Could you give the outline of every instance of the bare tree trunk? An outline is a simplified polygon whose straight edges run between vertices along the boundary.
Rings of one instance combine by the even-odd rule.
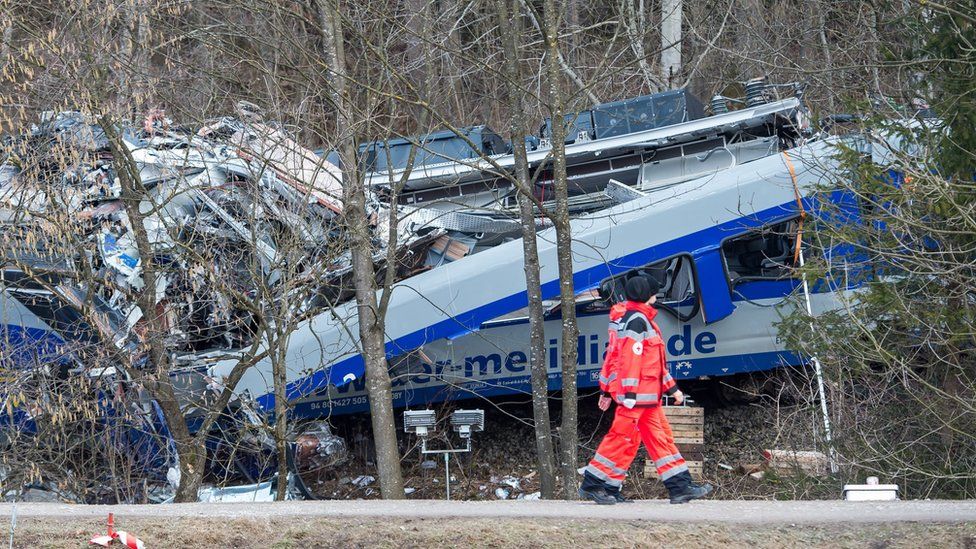
[[[826,32],[826,8],[820,0],[813,0],[813,6],[815,7],[817,16],[817,30],[820,41],[823,54],[823,70],[831,71],[833,67],[833,62],[829,44]],[[834,112],[834,107],[835,101],[833,92],[827,96],[829,112]]]
[[[271,358],[273,385],[273,390],[275,398],[274,409],[275,422],[274,429],[274,435],[278,465],[278,480],[275,498],[278,501],[284,501],[287,494],[287,478],[288,472],[287,453],[288,409],[286,388],[287,384],[286,358],[287,342],[281,337],[279,332],[269,337],[274,337],[274,347]],[[279,326],[269,323],[266,329],[267,333],[279,331]]]
[[[158,274],[154,259],[153,249],[149,239],[140,205],[145,194],[139,175],[139,170],[115,128],[115,121],[104,115],[99,123],[109,140],[121,189],[120,196],[131,225],[140,259],[144,288],[139,292],[136,302],[143,314],[142,319],[146,324],[145,343],[149,357],[149,367],[144,380],[160,407],[179,456],[180,480],[174,497],[174,502],[195,502],[198,498],[198,491],[203,479],[206,455],[202,437],[195,437],[190,434],[183,412],[178,403],[169,373],[170,368],[169,357],[165,342],[166,324],[163,309],[157,306],[156,293]]]
[[[872,92],[879,95],[881,94],[881,82],[879,72],[879,66],[881,62],[878,46],[880,42],[878,24],[878,11],[873,1],[864,3],[867,11],[868,23],[868,32],[870,39],[868,46],[868,62],[872,85]]]
[[[662,81],[666,83],[667,87],[673,87],[673,83],[680,78],[681,64],[682,18],[682,0],[662,0],[661,37],[661,61]]]
[[[434,24],[431,35],[435,36],[439,45],[429,49],[440,50],[438,68],[438,87],[450,92],[448,99],[452,107],[454,119],[462,121],[468,114],[463,105],[464,85],[465,80],[463,63],[463,59],[466,55],[461,38],[458,33],[458,27],[463,24],[461,20],[464,10],[464,4],[459,2],[440,2],[432,13]],[[480,102],[481,117],[487,119],[490,115],[489,102]],[[442,112],[450,112],[445,102]],[[425,90],[430,97],[433,86]]]
[[[434,49],[424,42],[431,36],[431,16],[432,10],[429,0],[406,0],[404,4],[405,52],[404,58],[405,68],[404,73],[418,90],[422,90],[428,97],[434,95],[430,92],[437,77],[437,72],[432,57]],[[415,107],[414,118],[419,119],[425,110],[421,107]],[[415,131],[426,131],[422,128],[416,128]]]
[[[2,24],[2,36],[0,36],[0,63],[5,65],[10,54],[10,48],[13,36],[14,20],[13,22],[12,14],[9,12],[0,17],[0,24]]]
[[[342,35],[337,8],[330,0],[317,0],[324,45],[325,64],[331,72],[331,94],[337,113],[336,129],[340,140],[340,157],[342,162],[344,197],[343,215],[347,230],[352,259],[353,275],[357,305],[362,356],[365,364],[366,386],[369,398],[374,441],[377,455],[377,467],[382,497],[386,499],[404,499],[403,484],[392,401],[392,388],[385,352],[384,322],[378,313],[375,275],[369,225],[366,213],[366,199],[364,182],[360,176],[356,159],[356,147],[353,133],[354,109],[349,96]]]
[[[501,31],[505,61],[504,72],[506,96],[511,115],[510,120],[511,134],[515,163],[515,173],[523,241],[524,267],[527,291],[530,333],[530,369],[538,470],[540,475],[542,497],[549,500],[555,498],[555,460],[548,399],[548,375],[545,348],[544,315],[541,291],[541,282],[531,182],[525,145],[526,129],[525,125],[523,93],[519,86],[521,79],[518,50],[522,37],[521,17],[517,2],[511,7],[508,0],[497,0],[498,27]]]
[[[558,270],[559,274],[562,323],[561,357],[562,361],[562,417],[560,431],[560,448],[564,495],[565,499],[576,499],[577,453],[578,440],[577,363],[577,346],[578,330],[575,307],[575,293],[573,279],[572,239],[568,206],[568,183],[566,174],[565,141],[566,128],[563,117],[564,108],[560,80],[558,29],[559,23],[556,0],[544,0],[544,21],[547,56],[546,65],[548,84],[548,98],[552,120],[552,167],[555,202],[555,208],[552,217],[556,232]]]
[[[646,30],[643,14],[643,4],[636,10],[632,0],[620,0],[620,19],[627,34],[630,47],[633,52],[648,88],[652,92],[659,91],[668,79],[659,80],[654,74],[650,65],[647,61],[647,56],[644,48],[643,41]]]
[[[567,63],[571,66],[578,66],[579,41],[577,33],[580,25],[578,0],[565,0],[566,25],[569,31],[569,35],[566,46],[567,51],[566,56]]]
[[[121,71],[130,81],[121,83],[120,89],[125,91],[118,99],[121,105],[126,105],[137,113],[144,112],[146,104],[148,89],[146,85],[149,75],[148,58],[145,48],[148,36],[148,12],[149,8],[145,0],[126,0],[126,7],[128,18],[128,43],[125,49],[128,58],[129,70]]]

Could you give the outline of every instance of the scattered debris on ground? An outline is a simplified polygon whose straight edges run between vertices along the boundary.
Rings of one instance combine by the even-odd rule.
[[[768,407],[764,402],[751,405],[719,407],[706,409],[704,443],[701,447],[704,465],[701,478],[717,486],[715,497],[723,499],[794,497],[799,499],[840,498],[841,485],[828,477],[813,475],[795,464],[795,458],[810,466],[823,461],[823,453],[806,450],[814,444],[803,431],[789,429],[781,422],[784,415],[798,410]],[[486,407],[486,428],[475,440],[472,454],[451,457],[452,498],[473,500],[532,499],[541,489],[534,453],[534,430],[530,423],[531,405],[509,403]],[[380,497],[376,486],[358,486],[356,479],[376,473],[368,452],[358,452],[349,461],[309,482],[318,497],[330,499],[355,499]],[[419,452],[405,445],[415,440],[402,439],[404,483],[410,487],[409,498],[438,499],[445,497],[443,461],[420,458]],[[596,407],[592,395],[580,399],[580,461],[587,460],[612,419],[612,412],[602,413]],[[642,499],[665,498],[665,491],[660,482],[643,474],[646,455],[643,449],[631,467],[631,474],[625,486],[625,494]],[[333,419],[335,432],[348,440],[357,440],[367,428],[368,416]],[[774,453],[778,461],[785,460],[789,467],[770,467],[763,451],[771,448],[797,448]]]
[[[828,458],[823,452],[815,451],[765,449],[762,453],[766,460],[768,467],[782,475],[787,475],[798,472],[814,476],[822,476],[828,473]]]

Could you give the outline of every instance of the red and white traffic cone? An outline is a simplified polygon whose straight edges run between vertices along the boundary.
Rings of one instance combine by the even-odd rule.
[[[90,544],[106,547],[110,546],[114,540],[118,540],[122,545],[129,549],[145,549],[144,543],[135,536],[124,531],[114,531],[114,517],[112,513],[109,513],[108,520],[108,534],[103,536],[96,536],[90,539]]]

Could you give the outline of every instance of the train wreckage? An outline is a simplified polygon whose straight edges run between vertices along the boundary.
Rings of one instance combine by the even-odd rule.
[[[139,126],[99,124],[78,112],[50,113],[29,132],[9,139],[0,175],[0,219],[4,224],[4,265],[0,281],[7,441],[36,435],[52,416],[50,392],[60,378],[86,377],[107,422],[123,407],[140,444],[129,443],[143,466],[166,474],[176,457],[157,407],[134,375],[146,360],[146,305],[137,295],[155,295],[150,305],[164,328],[171,377],[189,421],[234,378],[231,421],[208,439],[211,453],[224,451],[227,437],[250,437],[253,452],[273,454],[273,442],[260,427],[274,406],[273,360],[284,360],[288,398],[297,417],[318,418],[367,409],[349,260],[343,228],[342,172],[337,162],[304,147],[250,105],[242,104],[236,116],[209,121],[192,130],[172,123],[158,110]],[[573,204],[574,274],[580,317],[580,386],[593,386],[602,355],[606,308],[619,278],[640,274],[660,279],[671,369],[678,378],[717,376],[803,362],[776,339],[773,307],[797,291],[800,282],[789,275],[801,250],[796,232],[811,191],[836,164],[831,154],[837,138],[811,132],[799,87],[778,88],[751,81],[741,108],[730,111],[725,98],[712,99],[710,116],[685,89],[632,99],[568,115],[567,164]],[[359,151],[369,185],[367,215],[381,268],[392,245],[397,259],[387,316],[387,351],[398,386],[394,399],[399,406],[528,390],[521,228],[513,212],[515,192],[498,172],[512,165],[511,145],[483,126],[363,144]],[[321,460],[339,459],[345,446],[320,423],[299,437],[298,453]],[[546,172],[552,155],[547,120],[528,149],[539,199],[552,196]],[[554,239],[540,218],[539,248],[544,299],[558,295]],[[265,462],[237,457],[218,474],[258,479],[274,469]],[[823,287],[813,294],[818,308],[843,288]],[[558,353],[552,353],[550,389],[559,389]],[[152,263],[154,292],[146,292],[145,265]],[[116,170],[128,165],[132,183],[127,189]],[[152,250],[151,263],[139,254],[139,238]],[[391,193],[388,185],[399,177],[405,182],[402,193]],[[550,349],[558,345],[558,329],[547,328]],[[732,314],[750,317],[748,322],[720,322]],[[771,96],[779,88],[795,92],[780,100]],[[119,352],[132,360],[125,368],[118,367]],[[546,318],[558,326],[555,307]]]

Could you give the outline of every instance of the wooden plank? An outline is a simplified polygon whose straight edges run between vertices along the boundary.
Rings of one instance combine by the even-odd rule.
[[[661,407],[665,410],[665,411],[679,413],[698,414],[703,413],[704,408],[697,406],[671,405],[665,405]]]
[[[682,416],[674,419],[669,418],[668,422],[672,427],[678,425],[684,425],[703,426],[704,424],[703,418],[698,417],[686,416]]]
[[[703,461],[697,460],[696,461],[686,460],[687,465],[690,473],[695,480],[702,478],[703,468]],[[657,479],[658,477],[656,469],[651,461],[647,461],[645,464],[644,474],[646,478],[653,479]]]
[[[668,423],[672,428],[677,427],[682,427],[686,428],[690,427],[699,428],[699,429],[703,428],[704,422],[699,418],[693,421],[678,421],[674,422],[670,421]],[[692,418],[685,418],[686,420]]]
[[[690,436],[683,436],[681,437],[675,436],[675,444],[703,444],[704,442],[703,436],[692,437]]]
[[[679,433],[672,433],[676,444],[678,444],[680,450],[680,444],[704,444],[704,439],[702,432],[681,432]],[[701,442],[694,442],[699,441]]]
[[[679,450],[683,453],[693,453],[697,452],[700,453],[704,451],[704,444],[696,444],[680,443],[676,444]]]
[[[662,406],[666,416],[670,421],[672,418],[685,417],[704,417],[704,408],[684,406]]]
[[[704,424],[704,409],[696,407],[676,406],[664,406],[663,409],[670,425],[675,436],[703,436]]]
[[[665,407],[665,415],[669,421],[679,421],[696,420],[700,420],[704,418],[703,414],[689,413],[676,413],[672,411],[668,411]]]

